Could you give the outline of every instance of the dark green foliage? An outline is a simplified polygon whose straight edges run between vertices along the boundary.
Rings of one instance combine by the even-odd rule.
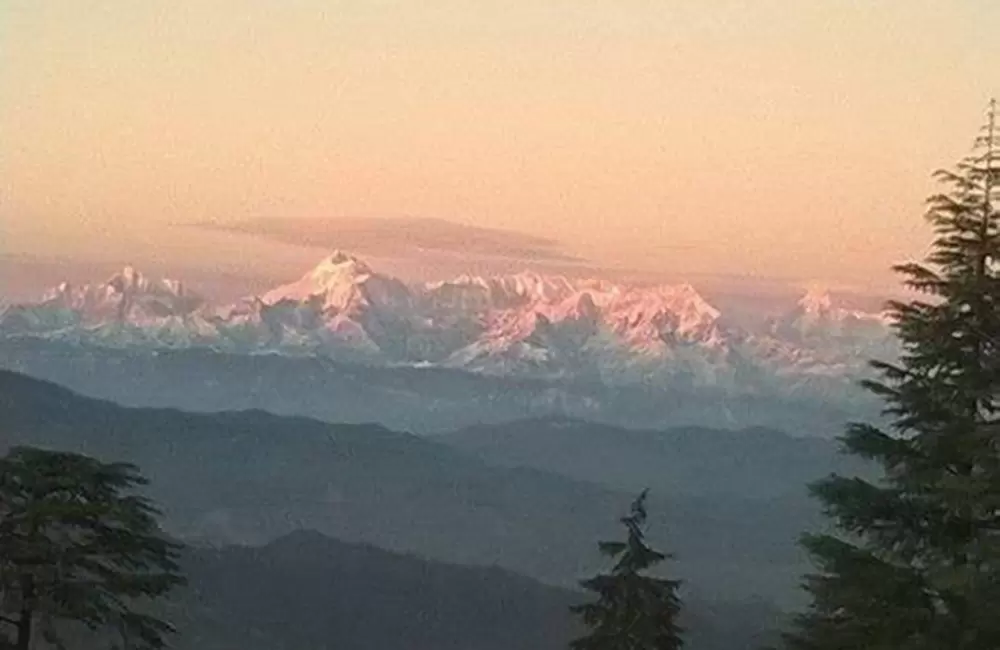
[[[143,612],[148,600],[162,596],[181,583],[174,560],[179,547],[161,536],[157,522],[158,512],[149,501],[134,492],[146,482],[133,465],[101,462],[86,456],[18,446],[0,461],[0,611],[3,617],[0,639],[8,637],[18,649],[28,649],[36,632],[55,647],[61,647],[75,624],[91,629],[112,628],[125,648],[163,648],[165,635],[171,631],[171,625]]]
[[[877,461],[884,469],[885,477],[879,483],[833,476],[813,488],[842,534],[807,536],[805,543],[822,571],[806,580],[813,602],[786,641],[795,649],[994,649],[1000,646],[1000,419],[1000,357],[996,351],[1000,338],[1000,242],[997,205],[1000,198],[1000,142],[995,125],[995,105],[991,104],[989,122],[972,153],[953,170],[936,173],[945,190],[929,199],[928,218],[938,235],[926,263],[897,266],[907,285],[927,298],[892,304],[904,352],[898,364],[875,363],[883,378],[867,387],[884,401],[894,424],[888,432],[862,424],[852,426],[843,439],[848,452]]]
[[[647,570],[667,559],[666,555],[652,549],[645,541],[643,529],[647,515],[645,504],[647,492],[643,491],[633,504],[629,515],[621,519],[627,530],[627,540],[623,542],[599,542],[601,554],[615,559],[615,564],[610,573],[598,575],[581,583],[584,588],[599,595],[596,602],[571,607],[590,630],[589,634],[571,643],[573,650],[674,650],[682,647],[681,630],[677,622],[681,607],[677,592],[679,581],[658,578],[642,574]]]

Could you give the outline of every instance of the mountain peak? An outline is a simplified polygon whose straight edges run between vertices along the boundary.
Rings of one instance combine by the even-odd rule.
[[[819,314],[827,312],[831,310],[833,306],[833,302],[829,290],[821,285],[810,285],[797,304],[801,311],[810,314]]]
[[[194,301],[198,303],[204,302],[201,297],[189,291],[181,281],[167,278],[157,278],[146,275],[133,266],[129,264],[106,280],[102,285],[85,285],[79,288],[84,291],[106,291],[110,289],[119,294],[149,294],[150,296],[169,297]],[[62,283],[49,294],[56,295],[73,291],[74,287],[68,283]]]
[[[262,296],[264,303],[271,304],[287,300],[301,301],[323,295],[325,303],[338,305],[342,307],[355,300],[353,297],[358,288],[374,279],[378,283],[382,278],[371,269],[366,263],[354,256],[341,250],[335,250],[297,281],[273,289]]]
[[[114,288],[120,291],[130,288],[139,288],[149,283],[146,276],[138,271],[133,265],[128,264],[109,278],[105,284]]]
[[[763,369],[786,363],[797,372],[847,373],[864,345],[881,345],[889,335],[881,316],[839,307],[824,287],[812,284],[793,310],[769,320],[765,330],[753,333],[728,320],[690,284],[626,284],[528,271],[495,276],[462,276],[447,282],[407,284],[398,278],[372,270],[365,262],[343,250],[333,250],[299,278],[223,311],[202,313],[203,301],[176,282],[145,276],[129,265],[104,283],[83,286],[59,285],[39,303],[8,309],[0,320],[0,339],[5,332],[74,336],[143,337],[148,335],[153,345],[225,345],[237,350],[305,351],[367,362],[436,364],[489,373],[519,373],[590,377],[592,372],[608,373],[609,382],[691,371],[701,381],[729,381],[728,358],[749,359]]]
[[[374,275],[373,270],[364,262],[357,257],[338,249],[323,259],[307,273],[303,276],[297,284],[308,285],[315,292],[321,292],[345,283],[352,284],[360,277]]]
[[[364,262],[355,256],[338,249],[318,263],[307,276],[321,281],[332,276],[357,275],[367,275],[372,274],[372,269]]]
[[[336,249],[329,255],[320,262],[319,267],[332,266],[340,266],[346,264],[363,264],[359,258],[347,252],[340,249]]]

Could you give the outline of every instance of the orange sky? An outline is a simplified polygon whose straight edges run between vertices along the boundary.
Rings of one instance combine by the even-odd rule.
[[[286,246],[174,226],[203,220],[231,222],[258,217],[418,216],[559,239],[567,253],[601,264],[683,273],[747,274],[880,287],[893,283],[886,267],[921,250],[928,232],[919,216],[932,169],[953,162],[970,145],[988,97],[1000,91],[1000,3],[993,0],[546,0],[537,3],[488,0],[5,0],[0,6],[0,237],[6,254],[218,268],[227,272],[279,269],[296,255]]]

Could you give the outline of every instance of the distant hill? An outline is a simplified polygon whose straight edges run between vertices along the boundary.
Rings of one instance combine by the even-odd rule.
[[[574,626],[565,608],[579,596],[494,568],[475,568],[435,563],[366,546],[346,544],[311,532],[297,532],[262,547],[228,547],[217,550],[197,549],[190,553],[183,565],[192,582],[182,597],[176,648],[180,650],[318,650],[331,647],[340,650],[437,650],[448,648],[472,650],[547,650],[565,647]]]
[[[160,613],[177,626],[178,634],[170,640],[176,650],[448,650],[559,650],[580,633],[578,621],[569,613],[569,606],[589,598],[582,593],[549,586],[494,567],[469,567],[424,560],[414,556],[391,553],[371,546],[344,543],[311,531],[298,531],[259,547],[190,548],[181,563],[190,583],[160,606]],[[780,628],[781,616],[761,601],[708,603],[698,600],[686,603],[683,618],[689,650],[758,650]],[[81,645],[89,650],[106,649],[107,643],[90,637]]]
[[[374,426],[333,425],[304,418],[281,417],[258,411],[194,414],[168,409],[133,409],[79,396],[63,388],[13,373],[0,372],[0,446],[31,444],[80,451],[108,459],[128,460],[139,464],[152,481],[151,494],[164,506],[170,530],[190,540],[260,544],[302,528],[311,528],[345,541],[364,542],[437,560],[474,565],[497,565],[554,585],[571,586],[601,565],[593,543],[618,532],[618,520],[634,494],[531,469],[499,467],[435,441]],[[688,581],[688,589],[711,598],[741,599],[752,595],[787,603],[796,600],[799,577],[807,565],[795,542],[802,530],[820,525],[813,509],[780,500],[654,493],[651,503],[651,538],[677,555],[676,574]]]
[[[827,439],[793,437],[777,431],[761,428],[735,431],[695,427],[655,430],[634,430],[578,420],[554,417],[464,428],[454,433],[433,437],[438,441],[472,454],[492,464],[540,469],[577,479],[601,483],[614,488],[635,491],[647,487],[662,495],[679,494],[720,497],[739,495],[748,498],[802,500],[807,498],[806,485],[834,472],[842,474],[872,473],[873,469],[856,458],[840,453],[839,442]]]

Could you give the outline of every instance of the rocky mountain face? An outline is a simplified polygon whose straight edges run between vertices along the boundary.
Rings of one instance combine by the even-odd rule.
[[[631,286],[596,280],[577,280],[528,272],[500,277],[462,276],[446,282],[413,285],[376,271],[360,260],[339,250],[294,282],[226,306],[213,306],[177,281],[149,279],[130,267],[99,284],[78,286],[62,283],[35,303],[8,305],[0,315],[0,338],[29,337],[115,347],[150,349],[203,347],[226,352],[315,356],[379,366],[433,366],[466,370],[481,374],[538,378],[570,378],[608,385],[662,385],[670,382],[740,391],[842,390],[863,373],[869,357],[891,358],[896,352],[886,315],[847,310],[833,304],[828,294],[812,289],[791,312],[772,318],[765,329],[752,330],[739,327],[689,285]]]

